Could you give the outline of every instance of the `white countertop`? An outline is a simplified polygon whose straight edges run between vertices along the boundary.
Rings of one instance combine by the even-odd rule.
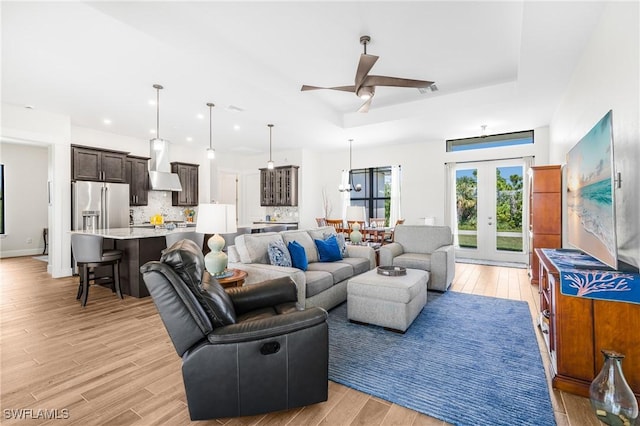
[[[174,230],[143,228],[113,228],[109,229],[104,229],[93,231],[71,231],[71,233],[75,233],[93,235],[99,235],[106,238],[117,239],[138,239],[143,238],[164,237],[169,234],[187,232],[193,232],[194,228],[175,228]]]

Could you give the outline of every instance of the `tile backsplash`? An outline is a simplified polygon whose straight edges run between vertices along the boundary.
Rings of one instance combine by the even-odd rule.
[[[133,220],[135,224],[137,224],[150,221],[151,216],[158,214],[163,215],[166,221],[185,221],[185,216],[184,211],[187,209],[193,209],[197,212],[197,206],[191,207],[186,207],[172,206],[171,191],[149,191],[148,196],[148,206],[143,206],[129,207],[133,213]]]

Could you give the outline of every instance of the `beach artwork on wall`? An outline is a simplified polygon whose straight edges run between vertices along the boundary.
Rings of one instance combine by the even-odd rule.
[[[617,250],[615,220],[613,153],[612,118],[611,110],[567,153],[566,175],[567,187],[567,234],[569,244],[589,254],[615,269],[617,268]]]

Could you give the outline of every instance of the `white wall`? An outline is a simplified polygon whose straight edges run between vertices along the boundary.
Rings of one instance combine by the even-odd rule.
[[[49,248],[49,257],[48,272],[55,278],[70,275],[71,271],[70,229],[70,205],[71,201],[70,192],[70,117],[38,110],[3,104],[1,112],[2,126],[0,126],[0,139],[2,143],[9,142],[24,144],[32,144],[48,146],[48,179],[51,183],[51,201],[48,207]]]
[[[398,165],[402,167],[402,214],[408,224],[424,223],[423,217],[430,216],[436,217],[436,224],[444,224],[445,176],[444,164],[448,162],[475,161],[520,157],[533,155],[537,165],[549,164],[549,134],[547,126],[535,129],[535,145],[446,153],[445,141],[424,141],[407,144],[389,144],[384,146],[364,147],[354,142],[352,168],[359,168]],[[331,218],[339,218],[341,214],[341,200],[338,188],[342,170],[349,167],[348,148],[340,151],[302,151],[274,152],[273,157],[277,165],[292,164],[299,165],[299,228],[316,227],[315,217],[324,217],[322,194],[324,188],[332,208]],[[249,223],[255,218],[264,216],[264,208],[259,207],[259,180],[258,169],[265,166],[267,158],[263,155],[229,155],[224,159],[225,165],[240,170],[241,191],[240,204],[240,223]]]
[[[0,258],[42,254],[44,248],[43,229],[48,227],[48,196],[47,191],[48,169],[48,147],[44,146],[16,144],[3,142],[0,146],[0,163],[4,164],[5,172],[4,188],[5,192],[5,235],[0,241]]]
[[[564,97],[555,114],[550,125],[551,157],[554,162],[561,163],[565,161],[565,155],[609,110],[613,110],[613,125],[615,169],[622,174],[622,187],[615,192],[616,201],[618,249],[621,260],[636,266],[640,265],[640,181],[640,168],[638,164],[640,157],[640,43],[639,4],[635,2],[607,2],[598,26],[594,32],[574,73]]]

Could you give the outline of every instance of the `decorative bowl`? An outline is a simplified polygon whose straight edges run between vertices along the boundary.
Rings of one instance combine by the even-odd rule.
[[[406,275],[406,268],[397,266],[379,266],[377,269],[377,273],[382,275],[389,276],[399,276]]]

